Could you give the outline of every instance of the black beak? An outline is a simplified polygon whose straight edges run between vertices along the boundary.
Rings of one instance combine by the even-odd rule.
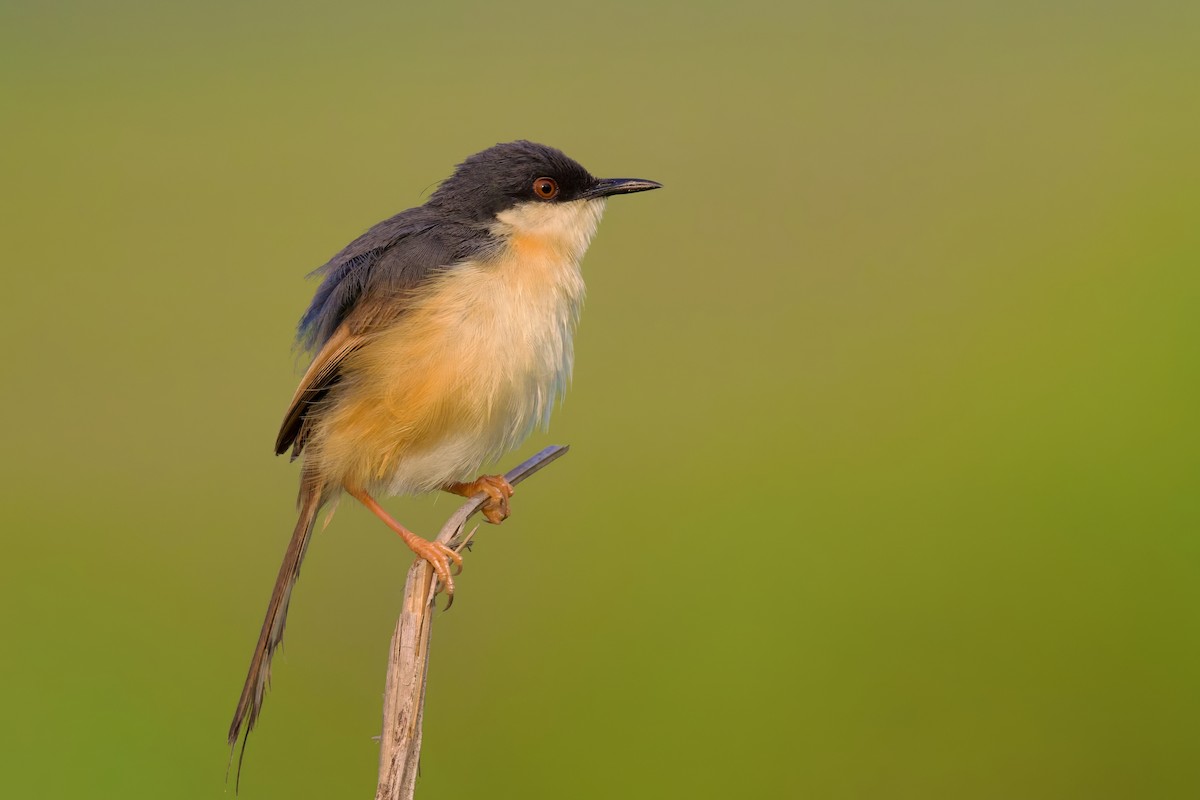
[[[649,180],[621,178],[612,178],[608,179],[597,179],[592,186],[582,193],[582,199],[592,199],[621,194],[628,194],[662,188],[662,184]]]

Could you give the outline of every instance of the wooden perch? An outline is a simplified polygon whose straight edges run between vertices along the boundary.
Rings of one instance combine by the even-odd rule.
[[[388,662],[384,704],[383,729],[380,741],[380,766],[376,800],[411,800],[414,795],[421,747],[423,714],[431,629],[435,604],[435,573],[427,561],[419,559],[409,568],[405,585],[402,609],[392,639]],[[465,532],[466,524],[488,498],[482,491],[468,500],[444,524],[436,539],[461,553],[468,545],[477,529]],[[569,447],[559,445],[546,448],[507,473],[504,477],[514,486],[566,453]]]

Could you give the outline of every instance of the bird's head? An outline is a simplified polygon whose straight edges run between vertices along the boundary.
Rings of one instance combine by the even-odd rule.
[[[582,254],[603,212],[607,197],[661,188],[661,184],[650,180],[621,178],[597,179],[577,162],[555,148],[523,140],[495,145],[464,160],[428,200],[428,206],[466,221],[491,227],[499,235],[514,234],[558,241]]]

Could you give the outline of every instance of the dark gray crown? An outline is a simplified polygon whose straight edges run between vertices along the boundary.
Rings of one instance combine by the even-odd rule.
[[[455,214],[483,220],[493,219],[496,214],[521,202],[566,202],[576,199],[595,184],[593,176],[577,162],[555,148],[524,140],[498,144],[471,156],[458,165],[453,174],[443,182],[426,204]],[[559,193],[552,201],[543,200],[534,193],[534,180],[547,176],[558,183]]]

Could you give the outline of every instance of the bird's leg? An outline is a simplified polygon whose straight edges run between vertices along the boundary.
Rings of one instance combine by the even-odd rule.
[[[405,543],[416,555],[430,563],[452,602],[454,591],[454,584],[449,567],[451,561],[457,566],[457,574],[462,572],[463,558],[450,547],[440,542],[427,540],[410,531],[396,521],[364,490],[347,489],[348,493],[364,505],[402,538]]]
[[[513,486],[501,475],[484,475],[471,482],[448,484],[442,488],[446,491],[469,498],[480,492],[485,492],[488,496],[481,509],[486,519],[493,524],[498,524],[510,515],[509,499],[514,493]]]

